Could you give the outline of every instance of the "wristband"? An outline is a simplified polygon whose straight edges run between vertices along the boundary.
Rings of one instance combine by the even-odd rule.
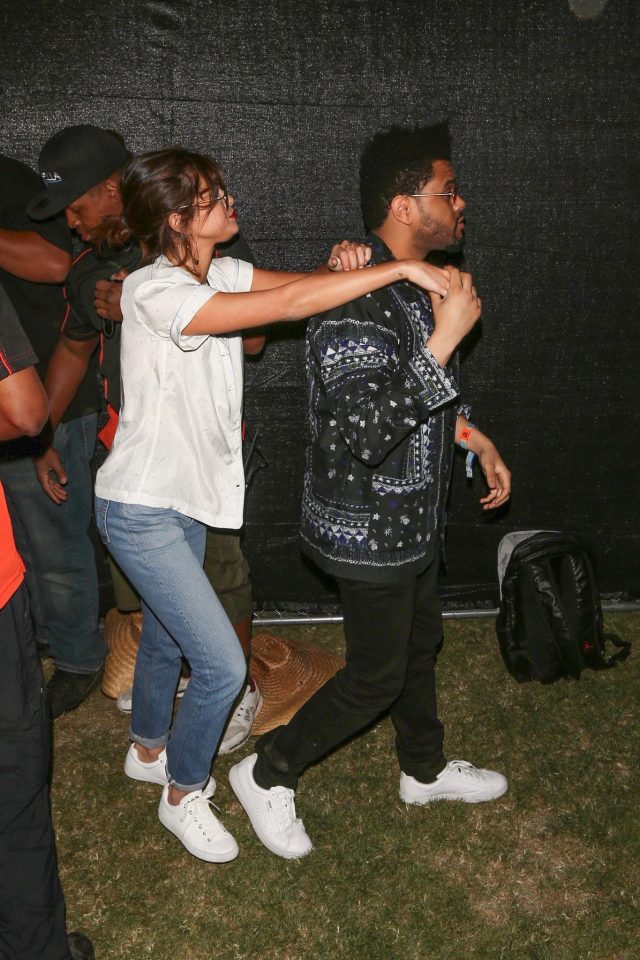
[[[473,467],[476,455],[473,451],[468,451],[465,463],[465,471],[467,479],[472,479],[473,475]]]
[[[469,450],[468,443],[469,438],[475,426],[475,425],[469,422],[466,427],[462,430],[459,441],[460,446],[465,450],[468,451],[465,463],[465,471],[467,479],[472,479],[473,475],[473,466],[476,454],[473,451]]]
[[[459,443],[461,447],[465,450],[469,450],[468,443],[469,438],[475,426],[474,424],[468,423],[466,427],[462,431],[459,439]]]

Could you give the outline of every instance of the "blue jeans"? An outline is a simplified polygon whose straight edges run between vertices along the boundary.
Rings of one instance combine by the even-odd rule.
[[[6,491],[17,546],[26,566],[26,578],[37,640],[49,645],[56,667],[75,673],[92,673],[101,666],[108,649],[98,630],[99,612],[98,583],[94,547],[89,535],[92,503],[92,483],[90,469],[96,438],[96,414],[59,424],[54,435],[53,444],[68,475],[66,502],[58,505],[51,501],[39,485],[32,458],[25,457],[12,461],[0,461],[0,479]]]
[[[166,744],[169,779],[178,789],[189,792],[199,789],[208,781],[212,760],[233,703],[245,680],[246,665],[240,643],[203,570],[206,526],[173,510],[126,504],[96,498],[96,517],[102,540],[141,597],[143,615],[141,636],[134,677],[130,739],[150,748]],[[191,667],[191,678],[171,730],[174,699],[183,655]]]

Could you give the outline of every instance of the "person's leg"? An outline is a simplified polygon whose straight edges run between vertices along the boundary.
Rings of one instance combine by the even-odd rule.
[[[204,571],[236,632],[247,661],[251,651],[251,627],[253,611],[253,605],[249,567],[241,548],[241,535],[239,531],[207,528]]]
[[[250,819],[255,832],[268,849],[284,858],[297,858],[309,853],[313,847],[302,823],[295,815],[294,792],[299,775],[312,763],[374,720],[395,701],[404,686],[415,595],[415,580],[399,585],[381,585],[343,579],[338,581],[343,609],[346,646],[346,665],[304,704],[286,726],[279,727],[260,738],[256,745],[257,754],[248,757],[230,770],[230,784]]]
[[[419,805],[440,800],[459,800],[474,803],[495,799],[506,792],[508,785],[504,776],[494,771],[474,767],[470,762],[455,760],[447,763],[444,753],[444,730],[437,713],[435,663],[443,639],[441,606],[437,591],[438,562],[436,560],[417,580],[415,612],[410,641],[406,678],[403,690],[391,709],[391,717],[396,730],[396,748],[400,765],[400,796],[405,802]]]
[[[208,528],[207,532],[204,570],[233,627],[240,642],[247,662],[247,678],[241,697],[232,712],[219,747],[219,754],[227,754],[239,748],[249,738],[254,720],[260,710],[262,699],[256,684],[248,671],[251,648],[253,605],[249,567],[241,548],[241,535],[239,531]]]
[[[396,749],[402,771],[424,782],[433,781],[446,765],[444,753],[444,728],[437,715],[435,662],[443,640],[441,603],[437,591],[438,562],[436,559],[416,581],[416,600],[409,644],[406,676],[403,690],[389,712],[396,731]]]
[[[47,780],[50,750],[50,723],[48,706],[28,609],[26,588],[23,584],[0,612],[0,789],[0,957],[19,957],[23,960],[70,960],[65,924],[65,903],[57,869],[55,842],[51,821]]]
[[[256,782],[265,789],[278,784],[295,789],[299,775],[313,762],[373,721],[396,700],[404,684],[415,593],[415,580],[402,584],[385,585],[342,579],[338,581],[342,603],[346,649],[346,663],[298,712],[287,725],[268,732],[255,744],[258,755],[255,771]]]
[[[95,444],[96,416],[92,415],[62,424],[56,429],[53,442],[68,475],[67,489],[68,499],[64,504],[54,504],[42,490],[37,480],[32,459],[26,458],[0,464],[0,477],[7,493],[17,547],[27,567],[26,581],[32,605],[37,640],[48,645],[58,670],[75,674],[93,674],[100,669],[108,650],[98,631],[98,584],[94,548],[88,533],[91,521],[92,484],[90,473],[90,463]]]
[[[134,681],[132,731],[136,740],[147,747],[158,747],[169,740],[167,750],[169,777],[179,790],[188,792],[200,789],[208,780],[211,762],[231,706],[244,678],[244,658],[235,634],[202,569],[205,533],[201,524],[174,511],[98,500],[96,510],[99,529],[106,545],[143,600],[143,625]],[[173,697],[178,680],[181,654],[188,660],[192,674],[169,739]]]
[[[107,551],[107,559],[114,595],[117,610],[122,613],[138,613],[141,609],[141,602],[140,597],[111,555]]]

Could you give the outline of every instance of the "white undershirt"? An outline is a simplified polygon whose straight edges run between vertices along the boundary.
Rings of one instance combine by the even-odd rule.
[[[183,269],[173,266],[162,256],[152,264],[135,271],[123,282],[121,358],[122,407],[112,450],[97,475],[96,495],[120,502],[172,509],[212,526],[237,529],[242,525],[244,494],[241,434],[243,379],[243,353],[241,336],[187,336],[182,332],[205,302],[219,291],[234,292],[250,290],[253,271],[251,264],[226,257],[212,261],[205,285]]]

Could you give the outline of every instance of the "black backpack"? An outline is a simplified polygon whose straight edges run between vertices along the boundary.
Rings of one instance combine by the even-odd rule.
[[[611,668],[630,654],[630,644],[614,635],[604,634],[601,604],[593,569],[590,548],[579,537],[552,531],[526,531],[507,535],[500,543],[498,553],[498,568],[501,585],[501,598],[496,627],[502,657],[509,673],[520,682],[535,680],[548,684],[562,677],[578,679],[584,668],[599,670]],[[605,656],[605,640],[611,641],[619,650],[612,656]]]

